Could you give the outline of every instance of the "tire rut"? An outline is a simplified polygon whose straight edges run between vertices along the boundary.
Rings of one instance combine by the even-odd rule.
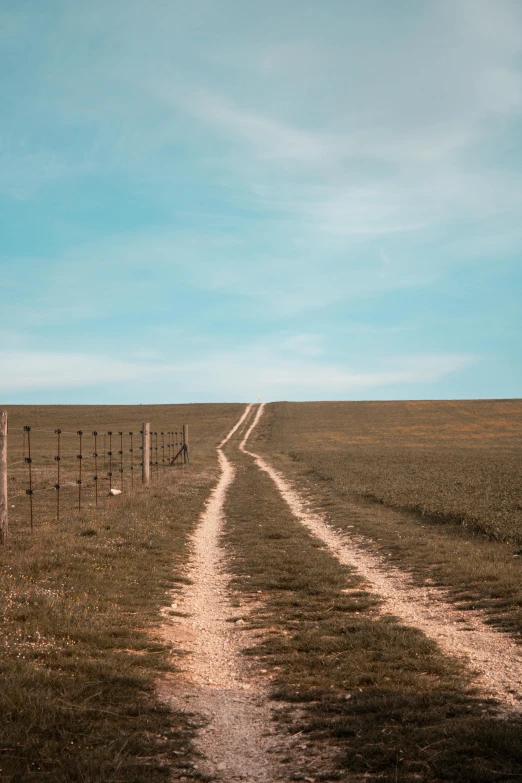
[[[238,430],[247,423],[253,407],[248,406],[240,419],[217,448],[221,474],[218,484],[212,492],[193,537],[193,552],[187,573],[190,582],[170,608],[179,615],[174,618],[170,617],[162,630],[162,637],[189,653],[183,658],[182,671],[160,685],[160,698],[177,708],[194,714],[204,721],[197,734],[195,745],[201,756],[194,769],[219,781],[249,781],[256,783],[287,780],[287,771],[279,767],[276,751],[280,742],[274,731],[268,695],[253,673],[241,651],[245,644],[245,633],[232,622],[236,611],[230,602],[229,579],[225,565],[225,554],[220,543],[223,521],[223,508],[227,492],[234,479],[235,469],[221,449]]]

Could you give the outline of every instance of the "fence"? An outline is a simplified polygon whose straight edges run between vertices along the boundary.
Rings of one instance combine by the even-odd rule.
[[[0,410],[0,543],[6,543],[8,536],[8,513],[12,512],[18,521],[26,519],[31,531],[38,522],[53,519],[59,521],[64,512],[73,509],[79,512],[86,508],[109,502],[115,496],[128,493],[141,486],[157,482],[167,470],[189,464],[188,425],[183,425],[179,430],[151,431],[149,423],[144,423],[138,431],[107,430],[71,431],[58,428],[54,430],[34,428],[28,425],[9,433],[10,445],[8,457],[8,421],[6,412]]]

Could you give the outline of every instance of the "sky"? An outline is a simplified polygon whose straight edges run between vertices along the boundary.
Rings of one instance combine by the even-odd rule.
[[[519,397],[522,381],[522,2],[516,0],[165,0],[0,0],[0,403],[152,403],[342,399],[419,399]]]

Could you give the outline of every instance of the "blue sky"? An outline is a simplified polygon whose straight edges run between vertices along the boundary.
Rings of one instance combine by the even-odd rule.
[[[522,189],[522,4],[517,0],[338,0],[201,0],[101,1],[0,0],[0,215],[0,401],[4,403],[115,403],[258,400],[520,397],[521,386]]]

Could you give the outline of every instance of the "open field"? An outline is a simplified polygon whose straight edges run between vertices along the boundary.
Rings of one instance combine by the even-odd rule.
[[[267,407],[269,421],[265,424],[267,443],[271,452],[281,452],[304,465],[318,481],[332,481],[340,492],[384,503],[390,507],[414,511],[441,521],[457,522],[478,530],[495,539],[522,542],[522,400],[500,401],[278,403]]]
[[[355,781],[494,783],[522,778],[522,656],[515,640],[522,635],[522,563],[518,533],[499,536],[486,529],[486,500],[505,515],[513,493],[520,404],[486,403],[228,405],[11,409],[10,445],[24,423],[30,423],[41,438],[41,456],[53,449],[55,428],[137,431],[145,419],[159,432],[190,424],[191,467],[157,470],[150,489],[138,487],[107,503],[106,488],[98,508],[87,502],[79,514],[72,503],[57,523],[51,506],[30,535],[26,518],[16,506],[9,547],[0,552],[3,601],[0,619],[3,731],[0,746],[0,779],[5,783],[56,781],[60,783],[143,783],[163,780],[268,783]],[[506,491],[488,493],[476,518],[442,510],[435,491],[412,479],[408,464],[446,488],[441,500],[463,510],[472,502],[473,467],[495,453]],[[456,457],[447,474],[443,457],[474,452],[458,474]],[[407,498],[410,485],[416,502],[391,503],[393,490]],[[379,480],[391,494],[377,503]],[[458,425],[474,407],[473,425]],[[420,515],[419,498],[431,507]],[[459,497],[463,474],[468,490]],[[362,467],[353,466],[360,448]],[[397,449],[409,458],[393,459]]]
[[[439,585],[449,590],[460,605],[487,610],[491,622],[522,636],[521,523],[522,486],[521,471],[522,401],[463,402],[315,403],[280,403],[268,405],[255,437],[256,448],[266,454],[302,487],[319,508],[326,510],[331,524],[360,537],[361,545],[369,547],[390,565],[406,569],[418,585]]]
[[[226,541],[235,555],[230,565],[235,577],[237,613],[251,627],[266,631],[263,640],[248,650],[263,670],[276,700],[282,705],[276,716],[282,727],[300,740],[286,760],[290,768],[298,761],[308,770],[299,780],[330,781],[438,781],[480,783],[522,777],[521,721],[516,715],[497,721],[494,706],[473,692],[469,676],[457,662],[443,655],[436,643],[414,628],[405,627],[396,617],[378,614],[379,597],[368,590],[355,570],[340,564],[318,541],[309,535],[282,503],[272,482],[248,460],[236,454],[241,470],[230,492],[227,507]]]

